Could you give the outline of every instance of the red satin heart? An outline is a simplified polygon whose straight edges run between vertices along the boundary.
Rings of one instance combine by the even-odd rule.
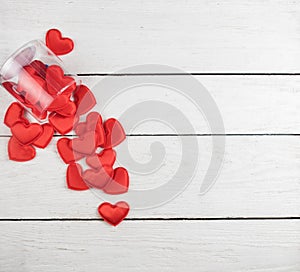
[[[65,107],[56,110],[57,113],[63,116],[66,116],[67,117],[75,115],[77,109],[75,103],[69,100],[65,106]]]
[[[67,185],[69,189],[76,190],[80,191],[89,189],[89,188],[82,178],[82,168],[79,164],[75,163],[72,163],[68,166],[67,171]]]
[[[45,78],[46,74],[47,67],[42,61],[38,60],[35,60],[31,62],[28,66],[33,68],[35,72],[35,74],[43,78]],[[24,68],[25,70],[25,67]]]
[[[57,55],[63,55],[67,54],[73,50],[74,46],[74,45],[73,41],[69,38],[62,37],[62,36],[61,32],[57,29],[50,29],[46,34],[46,43],[47,47],[51,50]]]
[[[96,100],[93,94],[90,90],[89,88],[84,85],[80,85],[76,90],[74,93],[74,101],[77,107],[77,114],[80,115],[84,114],[90,111],[96,104]]]
[[[29,124],[29,122],[24,116],[24,109],[19,103],[15,102],[11,104],[7,110],[4,119],[4,124],[9,127],[12,127],[15,123],[20,122],[20,121],[24,123]]]
[[[76,134],[76,135],[81,136],[86,132],[86,123],[84,122],[80,122],[82,123],[78,123],[74,129],[74,130]]]
[[[18,122],[11,127],[11,131],[14,136],[20,143],[24,145],[28,145],[32,143],[42,134],[43,131],[42,126],[36,123],[32,124],[25,124],[22,122]]]
[[[104,124],[104,129],[106,134],[106,138],[104,146],[105,149],[114,147],[121,143],[121,142],[125,140],[126,136],[125,132],[122,126],[119,122],[119,121],[113,118],[109,118],[111,119],[107,119]]]
[[[70,144],[69,144],[71,140],[67,138],[62,138],[57,141],[57,149],[59,154],[63,161],[67,164],[69,164],[78,160],[82,159],[85,156],[74,151],[70,148]]]
[[[61,109],[62,109],[67,106],[68,102],[70,101],[68,96],[64,95],[58,95],[51,103],[48,107],[47,110],[50,111],[55,111]]]
[[[55,95],[58,93],[62,92],[65,94],[69,94],[75,90],[76,88],[76,83],[73,77],[67,76],[64,75],[64,72],[60,66],[56,65],[52,65],[48,67],[46,74],[46,79],[47,89],[50,95]]]
[[[75,128],[75,132],[78,136],[82,136],[85,133],[89,131],[93,131],[95,134],[96,146],[99,147],[99,146],[103,147],[105,140],[105,134],[104,129],[102,125],[102,119],[100,114],[96,112],[92,112],[86,117],[86,122],[82,122],[78,124]]]
[[[111,204],[106,202],[102,204],[98,207],[98,211],[101,217],[108,223],[114,226],[116,226],[124,220],[124,219],[128,214],[130,209],[129,205],[126,202],[123,201],[119,202],[114,205]]]
[[[108,194],[114,195],[126,193],[128,191],[129,183],[129,177],[128,173],[126,169],[122,167],[119,167],[114,170],[113,178],[103,189],[104,192]]]
[[[8,143],[8,151],[9,159],[15,161],[22,162],[32,160],[36,155],[36,153],[35,148],[29,145],[26,146],[19,143],[19,142],[14,136],[12,137],[11,137]]]
[[[112,149],[106,149],[97,154],[95,154],[86,158],[86,163],[91,167],[97,169],[101,168],[104,166],[108,166],[112,167],[116,159],[116,152]]]
[[[101,189],[110,181],[113,175],[113,169],[110,167],[109,167],[106,166],[102,168],[97,170],[88,169],[83,173],[83,177],[84,181],[92,187],[94,188]]]
[[[78,121],[78,117],[76,115],[68,117],[62,116],[54,112],[49,115],[49,120],[50,124],[54,127],[54,129],[62,135],[64,135],[69,132],[71,131]]]
[[[70,147],[75,151],[82,154],[89,155],[90,155],[95,152],[96,147],[95,132],[91,131],[87,132],[80,138],[73,139],[70,143]]]
[[[33,145],[40,148],[45,148],[49,144],[53,137],[54,131],[53,127],[51,125],[47,124],[43,124],[42,127],[43,131],[41,135],[33,142]]]

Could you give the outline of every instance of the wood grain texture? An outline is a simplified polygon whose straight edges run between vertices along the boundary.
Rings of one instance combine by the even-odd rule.
[[[194,178],[185,190],[178,197],[166,204],[156,208],[143,210],[132,210],[129,216],[133,218],[193,218],[202,217],[206,218],[221,217],[278,217],[299,216],[300,201],[299,196],[300,191],[299,180],[300,173],[299,162],[299,155],[300,145],[298,137],[292,136],[273,136],[245,137],[227,137],[224,163],[216,183],[212,189],[204,196],[199,195],[200,186],[207,169],[211,153],[211,137],[197,137],[199,148],[199,163]],[[0,212],[1,218],[98,218],[97,207],[107,197],[102,194],[94,194],[90,191],[80,192],[68,190],[65,183],[66,167],[57,155],[54,143],[45,150],[38,150],[38,155],[33,161],[25,163],[17,163],[8,160],[6,156],[6,145],[9,138],[0,138],[1,154],[1,179]],[[140,190],[153,188],[172,181],[172,177],[179,167],[183,163],[181,174],[182,180],[188,176],[189,165],[181,161],[182,152],[181,139],[176,137],[149,137],[134,136],[129,138],[123,145],[128,147],[130,154],[123,150],[117,149],[119,163],[129,169],[131,180],[130,189]],[[155,168],[145,167],[141,170],[133,162],[148,164],[153,155],[150,144],[161,142],[162,147],[158,150],[163,158]],[[108,199],[113,202],[125,199],[131,204],[126,195]],[[185,151],[191,154],[197,152],[193,145]],[[193,136],[184,138],[192,140]]]
[[[216,0],[160,1],[151,2],[143,0],[125,1],[94,0],[66,1],[57,0],[51,1],[40,1],[38,8],[35,1],[26,1],[10,0],[1,2],[0,57],[0,63],[15,49],[25,42],[35,39],[43,39],[47,29],[54,27],[61,29],[65,35],[73,37],[76,44],[76,51],[67,57],[70,70],[77,73],[101,73],[113,72],[126,67],[139,64],[157,63],[174,66],[190,72],[299,72],[300,45],[299,18],[300,7],[297,1],[290,1],[230,0],[221,2]]]
[[[75,271],[125,271],[190,271],[211,272],[215,271],[234,272],[287,272],[300,270],[300,262],[299,258],[300,250],[300,222],[287,220],[283,222],[277,220],[270,222],[266,221],[206,222],[192,222],[188,221],[174,222],[125,222],[117,228],[113,228],[102,222],[51,222],[0,222],[0,263],[1,271],[11,272],[32,271]]]
[[[118,118],[122,117],[122,122],[127,133],[140,134],[158,134],[169,133],[173,134],[184,133],[208,133],[212,132],[205,118],[205,114],[199,110],[193,100],[201,95],[200,91],[193,93],[193,97],[187,97],[179,92],[184,90],[175,91],[168,87],[149,85],[149,76],[97,77],[81,77],[82,82],[90,86],[99,104],[94,108],[103,114],[105,119],[113,116]],[[214,100],[222,116],[226,134],[282,134],[289,134],[300,133],[300,116],[298,112],[300,105],[300,77],[296,76],[210,76],[196,76],[195,78],[203,85]],[[164,102],[173,107],[191,123],[191,129],[187,127],[185,122],[176,121],[172,128],[161,122],[145,120],[151,117],[156,108],[156,101]],[[137,106],[144,101],[152,101],[154,105],[150,108],[144,108],[138,114],[146,116],[137,121],[145,121],[136,126],[129,124],[133,117],[123,113]],[[13,100],[10,95],[1,88],[0,111],[0,122],[2,123],[7,108]],[[169,80],[173,82],[183,80],[185,76],[150,76],[151,80],[159,82]],[[110,95],[117,87],[125,85],[130,87],[116,95]],[[4,125],[0,125],[0,135],[10,135],[10,131]],[[102,88],[102,80],[109,80],[107,85],[112,87]],[[109,97],[110,101],[105,107],[103,104],[103,97]],[[162,121],[168,120],[164,114],[158,115]],[[223,132],[219,128],[216,133]],[[205,99],[200,106],[206,103]],[[134,86],[141,83],[139,87]]]

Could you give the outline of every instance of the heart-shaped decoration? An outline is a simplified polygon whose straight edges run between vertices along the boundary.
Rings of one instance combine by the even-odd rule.
[[[11,131],[14,136],[20,143],[24,145],[28,145],[32,143],[42,134],[43,131],[42,126],[36,123],[32,124],[25,124],[22,122],[17,122],[11,127]]]
[[[130,209],[129,205],[126,202],[123,201],[119,202],[114,205],[111,204],[106,202],[102,204],[98,207],[98,211],[101,217],[108,223],[114,226],[116,226],[124,220],[124,219],[128,214]]]
[[[77,107],[77,114],[80,115],[84,114],[90,111],[96,104],[96,100],[93,94],[88,87],[84,85],[80,85],[76,90],[74,93],[74,101]]]
[[[81,136],[86,132],[86,124],[85,122],[82,122],[78,123],[74,129],[74,130],[76,134],[76,135]]]
[[[82,159],[85,156],[83,155],[78,153],[73,150],[72,149],[70,146],[70,142],[71,140],[67,138],[62,138],[57,141],[57,149],[59,154],[63,161],[67,164],[69,164],[78,160]]]
[[[104,124],[104,128],[106,136],[106,138],[104,146],[105,149],[114,147],[121,143],[121,142],[125,140],[126,136],[125,132],[122,126],[119,122],[119,121],[113,118],[109,118],[111,119],[107,119]]]
[[[14,161],[23,162],[31,160],[36,156],[36,152],[34,148],[33,147],[29,145],[27,146],[20,144],[18,140],[13,136],[14,137],[11,137],[8,143],[8,151],[9,159]]]
[[[89,189],[89,188],[82,178],[82,168],[79,164],[75,163],[70,163],[67,169],[67,185],[69,189],[76,190],[80,191]]]
[[[55,95],[58,93],[63,92],[64,94],[68,94],[72,92],[76,89],[76,83],[73,77],[67,76],[64,75],[64,72],[60,66],[56,65],[53,65],[49,66],[46,73],[46,77],[47,89],[50,95]]]
[[[75,115],[77,109],[75,103],[69,100],[65,106],[66,107],[61,108],[56,110],[56,113],[60,114],[60,115],[68,117],[71,116]]]
[[[69,38],[62,37],[62,36],[61,32],[57,29],[50,29],[46,34],[46,43],[47,47],[51,50],[57,55],[63,55],[67,54],[73,50],[74,46],[74,45],[73,41]]]
[[[97,170],[88,169],[83,173],[83,177],[84,181],[92,187],[94,188],[101,189],[110,181],[113,175],[113,169],[110,167],[109,167],[106,166],[102,168]]]
[[[71,131],[78,121],[78,117],[76,115],[68,117],[62,116],[54,112],[49,115],[49,120],[50,124],[54,127],[54,129],[62,135],[64,135],[69,132]]]
[[[98,169],[103,167],[104,166],[108,166],[112,167],[116,159],[116,152],[112,149],[106,149],[97,154],[95,154],[86,158],[86,163],[91,167],[95,169]]]
[[[129,177],[128,173],[126,169],[122,167],[119,167],[114,170],[113,179],[111,179],[109,183],[107,183],[103,189],[104,192],[108,194],[114,195],[126,193],[128,191],[129,183]]]
[[[96,147],[95,132],[91,131],[88,131],[80,138],[73,139],[70,143],[72,149],[77,152],[80,153],[87,155],[90,155],[95,152]]]
[[[16,123],[18,122],[22,122],[28,124],[29,124],[29,122],[24,116],[24,109],[19,103],[15,102],[11,104],[7,110],[4,118],[4,122],[6,126],[11,127]]]
[[[64,95],[58,95],[51,103],[48,107],[47,110],[50,111],[55,111],[61,109],[62,109],[67,106],[68,102],[70,101],[68,96]]]
[[[33,145],[40,148],[45,148],[49,144],[53,137],[54,131],[53,127],[51,125],[47,124],[43,124],[42,127],[43,131],[41,135],[33,142]]]

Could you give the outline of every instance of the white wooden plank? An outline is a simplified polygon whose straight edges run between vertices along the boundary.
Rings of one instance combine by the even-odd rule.
[[[60,28],[64,34],[75,39],[76,51],[67,58],[70,70],[76,72],[114,72],[122,68],[138,64],[158,63],[174,66],[190,72],[298,72],[300,67],[299,61],[300,55],[299,47],[300,41],[300,34],[298,30],[300,5],[298,1],[256,1],[247,0],[239,1],[235,0],[223,1],[192,0],[184,1],[159,1],[151,2],[143,0],[125,1],[94,0],[68,1],[40,1],[38,8],[35,0],[24,1],[10,0],[1,2],[0,57],[0,63],[14,50],[26,42],[38,38],[42,39],[47,29],[54,27]]]
[[[193,102],[197,98],[201,98],[201,89],[187,98],[179,92],[184,90],[175,91],[168,87],[157,86],[158,82],[174,82],[185,80],[185,76],[144,76],[131,76],[129,77],[81,77],[82,81],[91,87],[99,104],[94,108],[103,114],[105,118],[114,116],[118,118],[121,117],[127,133],[148,133],[152,134],[171,133],[208,133],[212,132],[206,120],[206,115],[197,108]],[[272,76],[268,77],[262,76],[197,76],[196,79],[203,85],[214,100],[222,116],[225,128],[225,133],[236,133],[240,134],[255,133],[300,133],[300,116],[298,112],[300,105],[300,77],[294,76]],[[173,129],[164,123],[148,120],[158,111],[156,101],[164,102],[175,109],[191,123],[191,128],[187,127],[186,122],[176,120],[172,123]],[[1,87],[0,112],[0,121],[2,124],[6,109],[13,100]],[[152,108],[139,108],[137,115],[134,110],[134,116],[123,113],[139,105],[144,101],[151,101]],[[10,135],[9,129],[1,124],[0,129],[0,135]],[[135,127],[129,122],[137,116],[139,121],[146,121]],[[130,86],[116,95],[112,94],[122,86]],[[161,120],[168,123],[165,113],[158,114]],[[200,107],[209,103],[204,99],[200,99]],[[156,86],[148,85],[149,81],[157,82]],[[104,107],[106,99],[110,99],[109,103]],[[217,129],[217,133],[222,133],[222,129]],[[166,114],[169,119],[172,114]],[[141,83],[139,87],[134,86]]]
[[[199,164],[194,178],[182,194],[166,204],[156,208],[139,210],[133,209],[130,216],[134,218],[161,217],[167,218],[188,217],[276,217],[299,216],[300,201],[299,196],[300,191],[299,180],[300,173],[299,162],[299,138],[294,136],[282,136],[272,137],[268,136],[252,137],[226,137],[226,149],[223,167],[215,185],[205,196],[199,195],[200,186],[207,169],[211,153],[211,137],[198,137],[199,151]],[[7,138],[0,138],[1,155],[0,160],[1,169],[0,174],[0,212],[1,218],[98,218],[97,207],[103,200],[104,195],[94,194],[90,191],[80,192],[68,190],[65,185],[66,167],[56,153],[54,143],[45,150],[38,150],[38,155],[32,162],[20,163],[9,161],[6,154],[6,148]],[[131,179],[130,189],[145,190],[160,186],[167,182],[172,182],[172,178],[181,163],[181,141],[176,137],[136,137],[128,138],[128,146],[132,160],[139,163],[149,163],[152,155],[150,147],[153,142],[160,142],[165,149],[166,154],[156,167],[141,171],[126,157],[124,150],[117,149],[119,164],[128,168]],[[190,168],[188,162],[183,168],[181,174],[183,182],[189,174]],[[104,198],[113,202],[126,199],[132,205],[132,200],[125,195],[112,198]],[[184,150],[191,155],[198,151],[192,146]],[[159,154],[164,154],[163,150],[159,148]],[[175,187],[171,192],[177,193]],[[185,137],[191,141],[193,137]],[[127,142],[122,145],[127,146]]]
[[[124,222],[117,228],[113,228],[102,222],[0,222],[0,266],[2,271],[10,272],[27,271],[98,271],[159,271],[203,271],[208,272],[219,271],[230,272],[234,271],[245,272],[295,272],[300,270],[299,248],[300,240],[300,221],[249,221],[195,222],[191,221],[169,222],[165,221],[151,222]]]

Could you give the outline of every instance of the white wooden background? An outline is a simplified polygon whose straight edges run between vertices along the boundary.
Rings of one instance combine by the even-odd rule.
[[[23,43],[43,36],[47,29],[56,27],[75,40],[76,51],[63,58],[70,71],[80,74],[85,83],[91,84],[107,74],[132,65],[151,63],[167,64],[193,73],[213,96],[222,114],[227,135],[225,162],[217,183],[207,195],[199,196],[199,181],[209,157],[209,131],[200,117],[193,115],[192,108],[186,107],[186,113],[196,126],[197,136],[201,154],[200,166],[195,178],[188,188],[172,202],[158,208],[142,211],[131,211],[127,220],[115,229],[99,220],[96,209],[100,201],[90,192],[75,192],[65,189],[65,165],[59,160],[55,150],[55,141],[45,150],[40,150],[35,161],[20,164],[8,161],[6,148],[9,132],[4,125],[0,125],[0,271],[199,271],[300,271],[300,76],[300,3],[296,1],[205,0],[183,1],[108,1],[98,0],[66,1],[0,0],[0,62]],[[154,126],[147,129],[142,128],[129,138],[134,147],[136,161],[148,156],[150,142],[159,140],[169,149],[170,161],[176,161],[176,135],[162,136],[168,131]],[[6,108],[12,99],[2,90],[0,102],[1,124]],[[164,176],[157,176],[148,182],[155,184],[170,175],[172,167],[167,165],[163,170]],[[132,74],[114,78],[123,81]],[[118,106],[109,113],[113,115]],[[141,185],[132,183],[133,188]],[[152,74],[158,71],[147,71]]]

